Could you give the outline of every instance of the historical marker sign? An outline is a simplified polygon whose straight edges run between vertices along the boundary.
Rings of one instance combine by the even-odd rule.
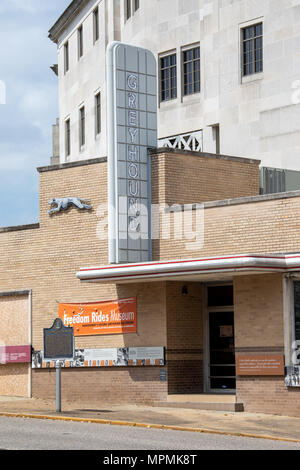
[[[108,168],[109,202],[108,214],[109,220],[109,263],[138,262],[150,260],[150,197],[150,175],[148,159],[148,152],[149,148],[157,147],[157,66],[155,57],[151,51],[117,42],[113,42],[108,48],[107,56],[108,84]]]
[[[74,355],[74,329],[69,327],[65,327],[61,319],[57,318],[54,322],[52,327],[48,329],[44,329],[44,360],[53,360],[51,361],[68,359],[69,360],[73,359]]]

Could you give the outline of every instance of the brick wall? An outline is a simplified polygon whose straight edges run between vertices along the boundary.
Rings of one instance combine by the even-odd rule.
[[[240,378],[238,381],[237,400],[244,403],[245,412],[267,413],[290,416],[296,417],[300,417],[300,389],[294,388],[287,389],[284,384],[283,377],[251,377],[247,378]]]
[[[76,273],[81,266],[103,265],[107,263],[107,241],[97,238],[98,223],[102,221],[102,204],[107,202],[107,166],[105,162],[72,167],[67,165],[62,169],[40,172],[40,226],[25,230],[0,230],[0,291],[32,289],[32,344],[35,350],[43,349],[43,329],[51,327],[58,314],[58,303],[103,301],[136,296],[138,313],[137,320],[137,334],[96,336],[75,338],[75,348],[102,348],[132,346],[166,346],[165,283],[154,283],[149,285],[133,284],[125,286],[92,284],[82,284],[76,277]],[[76,387],[76,397],[80,398],[81,386],[84,390],[81,399],[90,401],[96,398],[102,402],[102,393],[110,399],[114,396],[107,393],[109,377],[112,377],[116,387],[116,393],[131,387],[130,400],[144,401],[145,396],[163,399],[162,394],[166,387],[165,383],[160,381],[159,368],[146,368],[106,370],[92,369],[87,372],[81,370],[63,371],[63,376],[70,377],[71,382],[66,381],[66,389]],[[52,216],[48,215],[49,206],[48,201],[54,197],[66,197],[79,196],[91,201],[92,211],[83,211],[73,208]],[[48,382],[49,371],[32,370],[32,384],[33,396],[52,397],[55,390]]]
[[[29,325],[28,320],[29,310],[28,295],[21,295],[19,296],[0,296],[0,342],[4,343],[7,346],[27,345],[29,338]]]
[[[152,152],[152,203],[158,205],[166,205],[170,206],[201,203],[212,201],[248,196],[255,196],[259,194],[259,161],[255,160],[236,158],[203,153],[188,152],[171,149],[161,149]],[[171,240],[164,240],[163,231],[169,223],[169,218],[161,213],[158,228],[155,218],[153,218],[153,234],[158,233],[160,240],[154,239],[152,245],[154,260],[175,258],[185,258],[194,256],[193,252],[186,252],[185,240],[177,240],[178,231],[174,226],[174,216],[171,214]],[[205,251],[210,247],[206,246]]]
[[[167,306],[166,304],[167,318],[167,347],[168,381],[168,388],[169,394],[203,393],[203,310],[202,306],[203,292],[203,287],[201,283],[168,282],[166,292]],[[182,289],[185,285],[187,289],[187,295],[183,296]]]
[[[190,241],[184,238],[178,240],[178,230],[174,232],[174,214],[171,214],[171,239],[153,243],[154,260],[183,259],[235,254],[253,253],[258,254],[266,254],[298,252],[300,244],[300,196],[291,196],[286,198],[265,200],[250,201],[246,203],[223,205],[208,205],[204,210],[204,242],[202,246],[198,244],[192,245]],[[187,242],[191,247],[187,250]],[[165,223],[160,226],[165,229]]]
[[[235,317],[235,348],[272,348],[276,349],[284,347],[283,324],[283,287],[282,274],[267,274],[247,276],[242,276],[234,278],[234,295]]]
[[[32,289],[33,320],[32,325],[33,347],[37,350],[42,348],[43,328],[51,326],[58,313],[58,303],[73,302],[91,302],[136,296],[138,305],[138,334],[99,336],[76,338],[76,348],[98,348],[132,346],[167,346],[169,393],[201,392],[202,388],[202,365],[203,339],[200,284],[188,284],[190,295],[185,298],[181,294],[182,283],[155,282],[146,284],[131,284],[125,285],[81,283],[75,276],[80,267],[107,264],[107,240],[99,238],[99,222],[103,225],[103,206],[107,200],[107,165],[104,161],[41,171],[40,176],[40,225],[22,230],[0,230],[0,291]],[[155,246],[154,254],[157,259],[173,259],[252,252],[265,253],[299,250],[300,197],[289,198],[235,205],[209,207],[205,209],[205,244],[201,250],[187,251],[182,240],[171,241],[163,240]],[[279,278],[261,277],[251,279],[252,290],[248,290],[247,278],[238,278],[235,283],[237,310],[237,343],[238,347],[259,348],[266,344],[270,348],[283,348]],[[110,382],[117,388],[129,389],[130,400],[144,401],[146,397],[155,397],[160,400],[167,398],[167,384],[160,381],[159,368],[137,368],[133,369],[101,369],[63,371],[65,394],[74,392],[76,398],[90,401],[95,399],[95,386],[99,399],[108,392]],[[173,203],[177,189],[181,203],[198,201],[201,196],[201,187],[196,176],[196,164],[203,160],[175,156],[182,172],[191,165],[191,176],[195,176],[189,187],[175,168],[174,154],[166,158],[159,154],[153,156],[153,201]],[[51,217],[48,214],[50,198],[66,196],[79,196],[90,200],[94,210],[87,212],[73,208]],[[32,386],[34,396],[53,396],[54,371],[32,371]],[[252,406],[251,395],[245,395],[242,379],[238,390],[239,398]],[[257,322],[254,335],[247,326]],[[263,322],[274,318],[274,328]],[[286,391],[286,398],[298,395]],[[168,189],[165,184],[166,170],[168,174]],[[253,381],[254,386],[261,382]],[[285,389],[281,386],[283,397]],[[228,197],[234,195],[228,191]],[[214,192],[210,197],[217,197]]]
[[[23,346],[29,344],[29,308],[28,295],[15,295],[13,296],[0,296],[0,346]],[[0,364],[0,395],[9,396],[28,397],[29,377],[29,368],[28,364],[10,364],[4,365]]]
[[[170,149],[161,149],[153,152],[152,159],[153,197],[154,201],[160,200],[165,202],[169,205],[178,204],[193,204],[239,197],[250,196],[254,196],[259,194],[259,167],[260,161],[233,157],[219,156],[213,154],[188,152]]]
[[[61,377],[62,383],[62,401],[87,403],[102,406],[106,404],[118,404],[127,403],[131,404],[142,403],[152,404],[155,402],[165,401],[167,394],[167,382],[160,382],[160,371],[165,368],[157,367],[151,367],[147,368],[127,368],[83,369],[78,370],[72,369],[62,369],[62,373]],[[33,390],[33,395],[43,399],[55,399],[56,383],[55,370],[42,370],[34,371]]]
[[[268,275],[244,276],[234,278],[235,317],[235,342],[236,350],[239,355],[255,356],[260,355],[284,355],[283,310],[283,292],[282,274],[269,274]],[[244,404],[245,411],[254,412],[273,413],[294,416],[300,416],[300,389],[285,388],[284,377],[237,377],[237,400]]]
[[[26,364],[9,364],[7,365],[0,365],[0,395],[3,396],[28,397],[29,393],[29,383],[30,365]]]

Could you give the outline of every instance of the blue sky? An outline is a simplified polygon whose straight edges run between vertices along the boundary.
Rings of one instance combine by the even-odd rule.
[[[0,0],[0,86],[0,134],[0,227],[28,224],[38,222],[38,174],[35,167],[49,165],[52,152],[52,126],[58,116],[58,89],[57,78],[50,68],[57,60],[56,45],[48,39],[48,31],[72,0]],[[1,104],[3,95],[3,82],[6,89],[6,104]]]

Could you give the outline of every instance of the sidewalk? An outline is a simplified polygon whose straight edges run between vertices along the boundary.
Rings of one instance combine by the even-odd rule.
[[[62,413],[56,413],[55,401],[46,401],[35,399],[23,399],[0,397],[0,416],[13,416],[49,419],[60,419],[99,422],[108,424],[129,425],[148,427],[160,427],[198,432],[212,432],[233,435],[240,435],[297,441],[300,443],[300,418],[296,418],[262,414],[225,412],[174,408],[128,405],[104,405],[103,408],[98,405],[62,402]]]

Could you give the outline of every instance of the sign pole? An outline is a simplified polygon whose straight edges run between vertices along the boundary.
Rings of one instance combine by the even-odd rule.
[[[60,413],[61,411],[61,366],[59,361],[57,361],[56,366],[56,412]]]
[[[57,318],[54,322],[51,328],[44,329],[44,345],[43,356],[44,360],[54,361],[56,370],[56,412],[61,413],[61,371],[62,361],[74,359],[74,329],[69,327],[65,327],[61,319]]]

